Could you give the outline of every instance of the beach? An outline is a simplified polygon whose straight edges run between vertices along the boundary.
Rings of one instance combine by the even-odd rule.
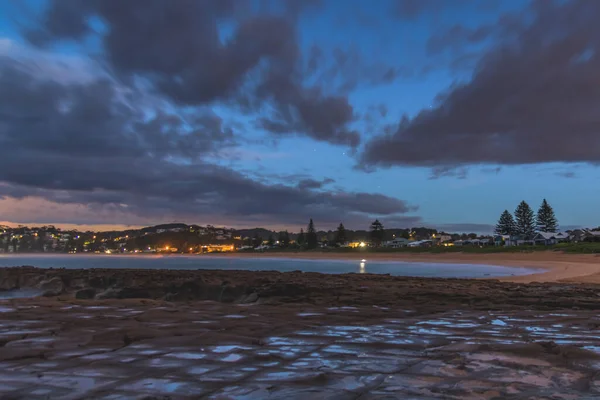
[[[325,252],[269,253],[224,253],[222,257],[239,257],[262,258],[261,257],[339,260],[357,260],[362,258],[372,261],[440,263],[448,264],[452,263],[486,265],[497,265],[518,268],[535,268],[544,269],[544,272],[528,275],[500,278],[504,281],[525,283],[532,282],[562,282],[600,283],[600,255],[592,254],[567,254],[555,251],[536,251],[534,252],[510,253],[410,253],[399,252],[381,253],[329,253]]]

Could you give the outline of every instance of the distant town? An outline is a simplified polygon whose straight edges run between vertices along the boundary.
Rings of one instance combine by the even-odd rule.
[[[248,251],[332,249],[363,249],[374,248],[391,249],[441,246],[445,247],[464,246],[478,247],[493,246],[515,246],[554,245],[565,242],[600,242],[600,228],[558,231],[558,223],[550,206],[544,201],[536,216],[525,202],[520,203],[515,212],[515,217],[507,211],[503,212],[493,235],[479,235],[475,233],[450,233],[424,227],[415,227],[408,229],[386,229],[379,220],[375,220],[367,230],[348,230],[341,223],[336,230],[317,231],[311,218],[306,229],[296,233],[259,228],[251,229],[234,229],[223,227],[191,225],[175,223],[121,231],[106,231],[102,232],[65,230],[52,226],[29,227],[25,226],[12,227],[0,226],[0,253],[101,253],[105,254],[144,253],[184,253],[191,254],[242,251]]]

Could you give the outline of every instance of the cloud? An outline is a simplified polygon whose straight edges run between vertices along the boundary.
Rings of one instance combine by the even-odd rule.
[[[430,178],[428,179],[433,180],[438,179],[444,177],[454,177],[460,179],[466,179],[468,171],[464,168],[458,168],[443,166],[439,166],[441,167],[436,167],[432,168]]]
[[[495,226],[487,224],[467,223],[452,223],[448,224],[431,224],[438,230],[450,233],[467,233],[490,234],[494,232]]]
[[[322,224],[333,224],[343,220],[350,224],[364,225],[375,215],[399,218],[417,209],[401,200],[379,194],[339,191],[319,191],[312,182],[305,181],[303,187],[286,184],[271,184],[257,181],[240,172],[207,162],[212,153],[223,147],[235,145],[233,129],[214,112],[197,113],[161,108],[136,107],[136,101],[143,93],[124,93],[112,82],[101,77],[91,82],[61,83],[43,76],[37,76],[6,58],[0,58],[0,141],[0,197],[7,199],[42,199],[55,205],[71,205],[81,211],[74,213],[71,222],[89,224],[106,222],[107,216],[130,215],[119,220],[138,225],[143,220],[226,221],[236,224],[250,223],[263,224],[285,223],[302,226],[310,216]],[[325,179],[319,183],[324,186],[333,180]],[[10,220],[9,216],[2,215],[0,219]]]
[[[316,180],[312,179],[308,178],[310,179],[303,179],[299,181],[297,187],[300,189],[320,189],[324,186],[334,182],[336,181],[330,178],[326,178],[322,180]]]
[[[167,0],[134,0],[122,2],[108,2],[97,0],[53,0],[42,18],[42,23],[26,33],[30,42],[43,47],[65,39],[82,43],[91,36],[99,37],[105,61],[118,79],[134,81],[141,77],[157,92],[179,106],[203,106],[221,103],[240,108],[247,112],[262,114],[269,107],[272,114],[259,118],[259,126],[276,135],[305,135],[317,140],[356,148],[361,140],[359,134],[348,126],[354,122],[354,111],[346,96],[327,93],[318,85],[307,85],[303,59],[296,34],[298,17],[302,12],[319,7],[320,1],[303,2],[292,0],[281,2],[263,2],[259,13],[236,0],[211,1],[181,0],[174,4]],[[101,21],[103,29],[92,29],[92,22],[96,19]],[[225,36],[222,25],[233,27]]]
[[[404,165],[409,166],[450,167],[480,164],[514,165],[557,162],[574,163],[580,162],[595,163],[600,162],[600,119],[597,109],[600,104],[600,27],[596,22],[600,14],[600,3],[581,0],[568,2],[534,2],[531,11],[524,19],[531,20],[514,33],[516,40],[509,38],[491,50],[483,57],[470,81],[456,85],[440,95],[436,107],[422,111],[413,118],[403,118],[393,133],[380,136],[367,143],[361,161],[363,165],[378,166]]]

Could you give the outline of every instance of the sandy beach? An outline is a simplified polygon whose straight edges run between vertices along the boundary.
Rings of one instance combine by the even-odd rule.
[[[369,261],[391,261],[437,263],[450,263],[495,265],[519,268],[543,268],[545,272],[536,274],[501,278],[503,281],[524,283],[533,282],[567,282],[600,283],[600,255],[592,254],[569,254],[553,251],[537,251],[535,252],[511,253],[484,253],[480,254],[466,253],[384,253],[327,253],[323,252],[271,253],[236,253],[219,255],[225,257],[277,258],[321,259],[332,260],[357,260],[363,258]]]

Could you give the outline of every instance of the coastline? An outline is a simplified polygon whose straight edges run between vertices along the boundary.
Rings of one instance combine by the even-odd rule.
[[[600,254],[569,254],[553,251],[534,251],[536,252],[506,253],[414,253],[398,252],[382,253],[360,252],[345,253],[337,252],[270,252],[258,253],[244,252],[213,254],[205,254],[183,255],[187,257],[211,258],[262,259],[288,259],[336,261],[359,260],[364,259],[368,261],[393,262],[485,265],[490,265],[514,268],[538,269],[544,271],[538,273],[504,277],[487,277],[478,279],[492,279],[516,283],[548,282],[587,283],[600,284]],[[169,255],[151,254],[153,255],[124,254],[122,255],[97,255],[103,257],[178,257],[182,255],[178,254]],[[26,256],[52,257],[52,254],[41,254],[33,253]],[[76,254],[71,256],[75,257],[86,256],[96,256],[92,254]]]
[[[532,268],[546,270],[540,273],[498,278],[491,277],[481,279],[496,279],[507,282],[521,283],[546,282],[600,283],[600,255],[590,254],[568,254],[551,251],[540,252],[508,253],[484,253],[480,254],[466,253],[329,253],[309,253],[305,252],[289,253],[242,253],[222,254],[217,257],[258,258],[280,258],[321,260],[352,260],[363,258],[369,261],[402,262],[415,262],[449,264],[468,264],[493,265],[516,268]]]

